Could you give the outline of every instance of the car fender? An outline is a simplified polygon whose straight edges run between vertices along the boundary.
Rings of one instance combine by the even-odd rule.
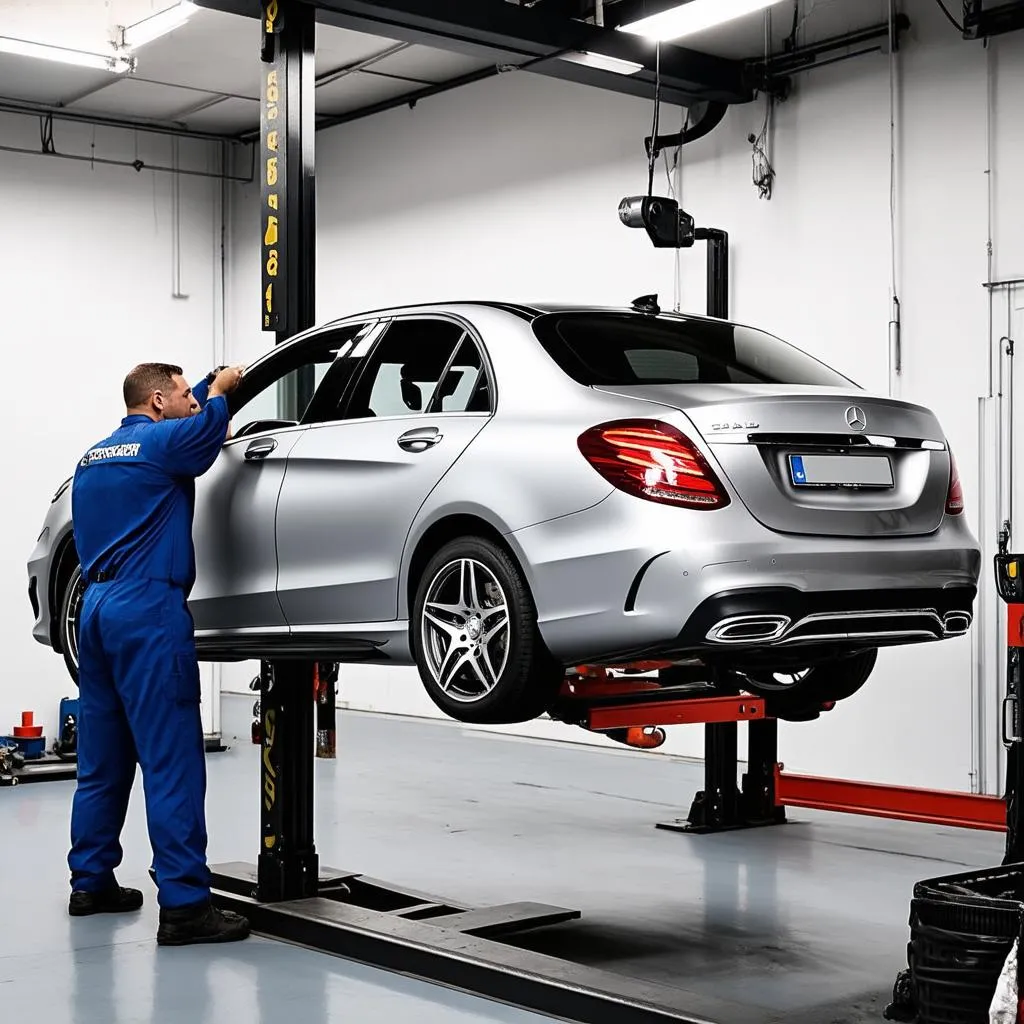
[[[528,584],[532,585],[530,569],[518,540],[513,535],[508,523],[492,509],[475,501],[466,500],[428,508],[425,504],[419,511],[407,536],[400,569],[398,610],[400,619],[410,615],[407,598],[412,560],[421,542],[431,529],[443,521],[462,516],[468,516],[480,520],[502,537],[526,575]]]

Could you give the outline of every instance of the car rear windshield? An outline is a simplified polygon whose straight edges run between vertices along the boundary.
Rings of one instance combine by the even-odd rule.
[[[653,384],[756,383],[850,387],[853,382],[785,341],[751,328],[717,321],[613,312],[569,312],[544,315],[534,322],[534,329],[542,345],[564,372],[581,384],[621,386]]]

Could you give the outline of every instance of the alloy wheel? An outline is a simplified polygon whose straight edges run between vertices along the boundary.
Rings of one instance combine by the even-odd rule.
[[[81,568],[76,566],[68,582],[68,587],[71,593],[70,599],[67,603],[64,625],[64,641],[68,655],[77,672],[79,666],[78,643],[78,621],[83,593]]]
[[[427,591],[421,615],[421,634],[427,666],[434,680],[446,696],[460,703],[471,703],[481,700],[493,691],[502,675],[509,657],[510,617],[507,597],[495,574],[483,563],[471,558],[462,558],[448,563],[436,574]]]

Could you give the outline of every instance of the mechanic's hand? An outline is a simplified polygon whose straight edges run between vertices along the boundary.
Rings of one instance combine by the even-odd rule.
[[[233,366],[221,370],[215,378],[208,392],[209,397],[214,397],[218,395],[228,395],[236,390],[240,382],[244,368],[243,366]]]

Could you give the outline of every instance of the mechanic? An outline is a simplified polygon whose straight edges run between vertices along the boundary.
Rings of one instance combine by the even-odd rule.
[[[144,900],[141,891],[119,887],[114,874],[122,859],[121,837],[137,762],[141,768],[160,913],[157,940],[161,946],[246,939],[250,926],[245,918],[211,906],[205,815],[206,770],[194,625],[187,603],[196,575],[192,532],[195,480],[212,466],[230,430],[227,396],[239,386],[241,367],[220,368],[191,390],[178,366],[149,362],[132,369],[123,384],[126,413],[118,430],[85,453],[76,470],[72,487],[74,539],[86,584],[79,627],[79,701],[78,780],[71,817],[69,914],[75,916],[139,910]]]

